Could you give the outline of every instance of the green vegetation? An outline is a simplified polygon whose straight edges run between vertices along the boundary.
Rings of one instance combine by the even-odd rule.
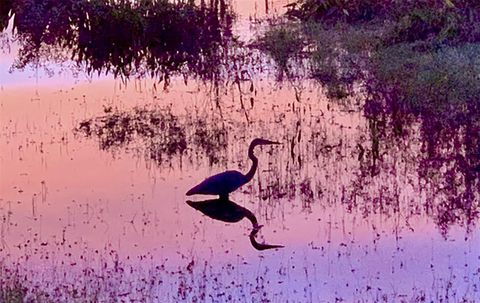
[[[448,119],[448,114],[465,111],[465,104],[479,105],[480,89],[480,44],[465,44],[455,47],[446,46],[432,51],[424,52],[417,52],[411,44],[401,44],[383,48],[376,53],[373,59],[376,80],[380,83],[395,87],[405,106],[415,112],[429,112],[438,114],[445,113],[444,117]]]
[[[307,67],[310,76],[325,85],[331,97],[344,98],[356,93],[355,87],[361,86],[365,92],[399,103],[405,108],[417,114],[428,112],[451,114],[465,112],[465,108],[478,108],[480,97],[480,5],[474,1],[452,1],[448,0],[436,1],[380,1],[360,0],[354,1],[332,0],[299,0],[286,15],[294,19],[286,24],[274,25],[258,40],[267,46],[260,49],[267,52],[277,64],[279,69],[285,69],[288,60],[294,60],[299,50],[289,45],[307,45],[303,48],[308,50],[308,62],[302,68]],[[303,39],[300,43],[294,40]]]
[[[458,60],[454,54],[467,58],[466,64],[475,62],[475,45],[480,42],[480,5],[473,1],[453,2],[449,0],[435,1],[382,1],[360,0],[354,1],[332,0],[300,0],[286,13],[293,21],[272,26],[258,41],[268,46],[262,48],[274,59],[280,69],[284,68],[288,60],[294,58],[298,51],[289,45],[308,45],[311,71],[310,75],[325,84],[340,82],[348,83],[354,80],[365,81],[368,76],[376,75],[378,68],[385,77],[398,78],[400,70],[388,67],[389,63],[385,56],[396,62],[421,62],[426,59],[432,64],[450,64],[449,59],[457,66]],[[432,66],[432,72],[436,72],[436,68]],[[386,72],[394,73],[387,77]],[[471,83],[468,78],[465,83]]]
[[[259,39],[256,46],[263,51],[269,54],[277,64],[280,72],[280,77],[282,77],[284,72],[288,74],[289,69],[288,62],[292,59],[298,57],[304,46],[301,30],[295,26],[283,25],[279,25],[266,32],[264,36]]]

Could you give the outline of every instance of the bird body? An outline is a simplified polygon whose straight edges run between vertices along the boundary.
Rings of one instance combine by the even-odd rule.
[[[245,184],[245,176],[238,171],[230,170],[212,176],[207,178],[199,184],[189,190],[186,194],[188,196],[197,194],[208,195],[218,195],[222,198],[228,198],[228,194],[234,191],[240,187]]]
[[[221,199],[225,199],[228,200],[228,195],[243,185],[249,182],[253,177],[256,171],[258,164],[258,160],[254,154],[254,149],[257,145],[280,144],[280,143],[263,139],[259,139],[257,138],[252,141],[249,147],[248,154],[249,157],[252,161],[252,165],[247,174],[243,174],[240,172],[232,170],[226,171],[207,178],[199,184],[190,189],[186,194],[188,196],[197,194],[208,195],[219,195]]]

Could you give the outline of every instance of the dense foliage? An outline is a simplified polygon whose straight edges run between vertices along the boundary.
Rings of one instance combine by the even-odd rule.
[[[356,104],[361,95],[364,116],[367,118],[371,145],[369,150],[362,151],[366,158],[362,163],[359,181],[349,198],[354,199],[367,182],[379,174],[385,157],[391,149],[402,149],[406,158],[416,159],[419,175],[425,188],[436,188],[434,195],[427,197],[424,207],[437,210],[432,214],[444,233],[452,223],[460,223],[468,226],[479,217],[480,177],[480,1],[426,0],[417,1],[329,0],[301,0],[290,6],[287,15],[290,21],[274,24],[259,41],[261,49],[271,56],[279,69],[288,70],[286,74],[294,77],[303,74],[307,68],[310,77],[320,82],[325,87],[328,98],[346,103],[350,101]],[[301,51],[286,47],[275,48],[268,45],[282,45],[287,42],[292,45],[305,45]],[[420,150],[408,145],[413,140],[421,146]],[[292,64],[299,62],[298,53],[302,53],[301,64]],[[279,31],[288,32],[280,37]]]
[[[480,20],[480,2],[473,0],[460,1],[452,0],[386,0],[382,1],[372,0],[300,0],[290,6],[287,16],[304,21],[315,21],[329,27],[338,23],[357,24],[363,24],[367,22],[379,22],[392,21],[397,23],[399,33],[405,41],[424,39],[431,35],[442,33],[444,35],[470,41],[480,41],[480,28],[478,24]]]
[[[217,62],[217,56],[225,39],[229,38],[232,15],[227,13],[225,3],[221,1],[213,1],[207,6],[203,1],[200,6],[190,2],[170,2],[166,0],[119,1],[107,0],[82,1],[74,0],[13,0],[7,2],[0,12],[0,29],[5,29],[10,16],[14,16],[13,29],[18,41],[22,44],[16,64],[16,68],[23,68],[29,64],[37,64],[43,59],[72,59],[91,73],[111,72],[125,78],[147,74],[167,80],[171,73],[185,73],[192,72],[202,77],[211,77]]]

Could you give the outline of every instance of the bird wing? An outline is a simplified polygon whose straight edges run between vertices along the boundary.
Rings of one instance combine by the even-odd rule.
[[[214,195],[227,194],[235,190],[245,183],[245,176],[241,173],[237,171],[226,171],[207,178],[199,184],[194,187],[187,192],[186,195],[203,194],[209,194]]]

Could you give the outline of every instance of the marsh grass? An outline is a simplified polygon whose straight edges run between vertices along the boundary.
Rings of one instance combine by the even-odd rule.
[[[457,114],[465,113],[469,106],[473,107],[478,106],[480,94],[480,44],[467,44],[460,46],[447,46],[428,52],[415,52],[415,45],[407,44],[400,44],[379,50],[373,59],[375,66],[374,71],[379,84],[388,85],[397,90],[402,99],[402,103],[413,112],[427,112],[444,117],[446,121],[454,122]]]
[[[274,61],[279,71],[278,78],[280,80],[282,79],[284,74],[289,74],[292,68],[291,63],[292,60],[298,60],[305,45],[303,34],[299,27],[291,25],[278,23],[274,25],[267,30],[264,35],[258,38],[254,45],[255,47],[268,54]]]
[[[1,282],[0,289],[0,301],[6,303],[20,303],[25,301],[27,294],[27,290],[22,284],[16,277],[10,277],[8,281],[5,277],[0,278]]]
[[[274,302],[278,301],[327,302],[466,302],[474,302],[479,291],[475,289],[459,290],[454,287],[462,277],[434,278],[431,286],[422,287],[414,286],[408,289],[392,285],[388,286],[375,279],[345,285],[334,295],[328,292],[328,283],[322,282],[323,274],[317,272],[311,261],[305,259],[304,262],[294,263],[288,260],[281,261],[274,265],[260,257],[258,261],[246,262],[241,256],[237,262],[225,262],[219,266],[210,263],[208,259],[182,255],[178,266],[162,264],[155,265],[148,255],[139,256],[128,261],[122,258],[111,259],[113,252],[98,254],[96,260],[89,259],[89,264],[71,266],[67,264],[36,272],[31,269],[25,269],[19,264],[11,268],[3,266],[0,277],[0,298],[4,303],[35,302],[49,303],[54,302],[237,302]],[[339,257],[348,255],[348,248],[340,245],[337,249],[328,249],[327,254],[331,253]],[[435,268],[432,264],[431,273],[435,275]],[[304,253],[313,257],[314,251]],[[323,245],[322,251],[317,253],[325,253]],[[470,281],[475,286],[476,281]]]

